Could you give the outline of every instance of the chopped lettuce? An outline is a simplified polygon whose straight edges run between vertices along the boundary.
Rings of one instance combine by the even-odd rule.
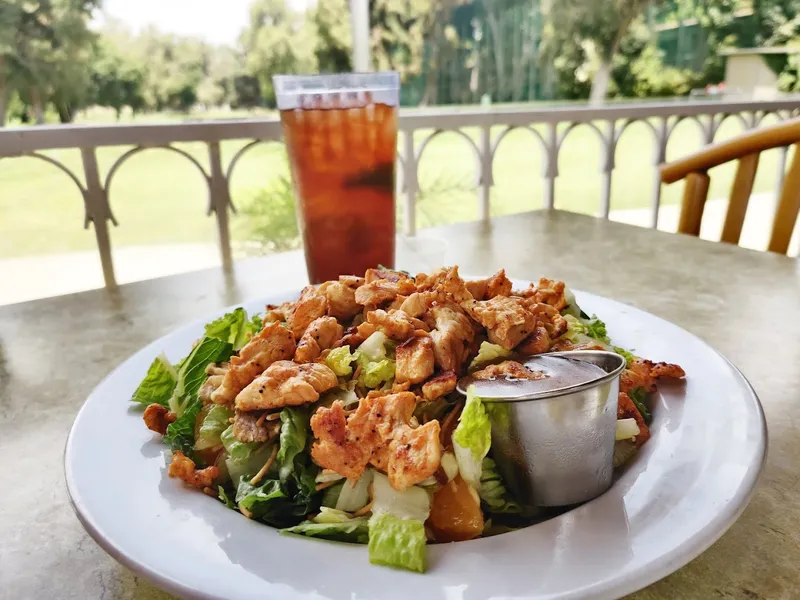
[[[563,315],[571,315],[575,317],[580,317],[584,314],[578,305],[574,294],[569,288],[565,287],[564,290],[564,298],[568,304],[566,308],[562,312]]]
[[[183,414],[184,410],[197,398],[197,392],[206,379],[206,369],[209,364],[228,360],[233,352],[233,344],[211,337],[204,337],[193,349],[191,353],[182,361],[178,372],[177,381],[174,391],[168,403],[169,409],[179,417]]]
[[[348,519],[341,522],[333,522],[305,521],[293,527],[282,529],[281,533],[300,535],[342,542],[365,544],[369,542],[369,521],[366,517]]]
[[[487,457],[483,459],[482,470],[480,481],[480,487],[478,491],[480,498],[488,512],[492,514],[521,514],[522,510],[520,505],[511,496],[506,488],[501,476],[497,469],[496,463],[491,458]]]
[[[325,489],[322,494],[321,505],[323,507],[335,508],[342,490],[347,483],[346,481],[342,481]]]
[[[279,449],[276,459],[279,466],[279,476],[281,481],[285,482],[295,471],[294,461],[297,456],[304,451],[308,438],[309,418],[308,413],[305,409],[287,407],[280,412],[281,426],[279,444]]]
[[[359,361],[362,365],[366,363],[379,361],[387,356],[387,344],[389,340],[385,334],[380,331],[376,331],[367,338],[358,348],[357,354]]]
[[[342,523],[351,520],[353,517],[347,512],[327,507],[321,507],[318,515],[312,519],[313,522],[318,523]]]
[[[195,427],[197,418],[202,408],[202,403],[195,395],[189,402],[182,404],[182,414],[173,422],[168,425],[166,433],[163,437],[164,443],[174,451],[181,451],[185,456],[193,457],[193,450],[195,442]]]
[[[652,420],[652,415],[646,405],[647,393],[643,387],[637,387],[627,394],[634,403],[645,422],[648,426]]]
[[[500,358],[508,358],[513,352],[500,346],[487,341],[483,341],[480,346],[478,353],[470,364],[469,369],[471,371],[486,363],[493,361]]]
[[[350,350],[349,346],[343,346],[332,349],[325,358],[325,364],[339,377],[346,377],[351,375],[353,371],[351,363],[355,361],[356,357]]]
[[[386,476],[378,472],[374,472],[373,483],[373,501],[372,510],[373,514],[387,513],[399,518],[417,520],[424,522],[430,514],[430,497],[426,491],[420,487],[414,486],[400,492],[392,488]]]
[[[340,491],[339,495],[335,504],[335,508],[342,511],[354,512],[364,507],[369,501],[369,487],[373,480],[373,471],[371,470],[365,470],[361,477],[356,482],[346,481]]]
[[[323,394],[317,405],[329,407],[336,401],[340,401],[346,409],[359,402],[359,398],[355,391],[356,381],[350,381],[334,388]]]
[[[394,378],[396,366],[395,361],[385,358],[379,361],[367,363],[362,369],[358,379],[359,383],[370,389],[374,389],[380,387],[381,385],[390,381]]]
[[[195,450],[203,450],[221,446],[221,434],[230,427],[229,419],[234,416],[233,412],[224,406],[220,405],[213,405],[207,413],[203,420],[198,432],[197,438],[194,445]]]
[[[233,435],[233,426],[231,425],[220,435],[222,443],[227,455],[225,462],[231,479],[234,486],[238,486],[243,477],[251,477],[260,470],[269,457],[272,451],[272,443],[247,443],[237,440]],[[277,469],[277,460],[269,472],[274,473]]]
[[[253,316],[247,324],[246,329],[247,333],[251,336],[258,334],[263,328],[264,324],[263,317],[258,314],[254,314]]]
[[[373,515],[369,521],[369,558],[371,563],[406,569],[419,572],[424,572],[426,567],[426,553],[425,549],[426,539],[423,522],[415,519],[403,519],[387,513]]]
[[[223,486],[218,486],[218,494],[219,500],[225,504],[228,508],[232,509],[236,509],[236,504],[231,500]]]
[[[135,391],[131,400],[146,405],[155,403],[167,407],[177,384],[178,373],[168,360],[164,354],[160,354],[149,367],[146,375]]]
[[[615,440],[617,441],[634,438],[640,433],[640,429],[635,419],[633,418],[617,419]]]
[[[564,316],[568,326],[566,337],[574,343],[582,343],[588,341],[592,341],[599,342],[605,345],[609,344],[610,340],[608,336],[605,323],[595,316],[589,319],[575,317],[571,313]]]
[[[613,461],[614,468],[621,467],[634,457],[637,452],[637,448],[634,442],[627,440],[620,440],[615,443]]]
[[[232,344],[234,350],[238,350],[247,343],[250,331],[247,312],[240,307],[205,326],[205,336],[215,338]]]
[[[238,484],[236,496],[236,502],[242,512],[252,513],[253,517],[270,525],[281,528],[295,524],[297,520],[293,515],[291,509],[291,503],[282,489],[278,480],[269,479],[255,486],[243,478]]]
[[[614,352],[622,356],[626,359],[626,363],[629,365],[636,357],[635,355],[628,351],[623,348],[617,346],[613,346],[612,349]]]
[[[489,450],[491,443],[491,425],[486,411],[480,398],[474,395],[474,386],[469,387],[464,408],[459,418],[459,423],[453,434],[454,451],[462,478],[474,488],[478,489],[480,485],[482,462]]]

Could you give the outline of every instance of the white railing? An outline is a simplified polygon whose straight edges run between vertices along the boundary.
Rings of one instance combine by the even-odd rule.
[[[729,115],[740,119],[745,129],[757,127],[766,115],[773,114],[784,120],[800,113],[800,95],[767,101],[713,101],[679,100],[664,102],[628,103],[596,107],[572,106],[533,109],[496,107],[475,109],[442,108],[401,112],[399,126],[402,134],[398,173],[401,186],[405,234],[412,235],[416,232],[416,202],[419,189],[417,174],[423,151],[435,136],[448,131],[459,133],[475,152],[479,218],[489,219],[494,159],[498,146],[510,131],[520,128],[528,129],[543,151],[544,208],[554,208],[559,152],[565,139],[576,126],[584,124],[596,132],[601,143],[601,170],[603,177],[599,217],[608,218],[617,143],[625,129],[634,122],[644,122],[653,134],[653,166],[665,161],[667,143],[677,124],[686,119],[693,119],[701,129],[704,143],[711,144],[721,124]],[[84,199],[86,228],[93,223],[106,287],[116,287],[108,224],[117,224],[110,208],[108,195],[112,179],[128,158],[148,148],[164,148],[182,155],[198,168],[209,189],[208,213],[216,215],[219,243],[223,267],[230,270],[232,262],[228,211],[235,211],[230,192],[231,174],[243,154],[258,143],[281,140],[281,128],[278,119],[262,119],[160,124],[47,126],[0,130],[0,158],[26,156],[40,158],[65,172],[78,187]],[[42,151],[77,147],[81,154],[85,183],[68,168]],[[98,147],[134,146],[117,159],[104,179],[100,176],[96,154]],[[173,144],[199,141],[207,145],[210,167],[208,171],[189,153]],[[650,226],[656,228],[661,198],[661,183],[654,168]],[[220,143],[227,140],[250,140],[223,166]],[[777,189],[781,187],[787,148],[780,156]],[[464,132],[464,128],[479,129],[478,142]],[[421,130],[431,131],[421,140],[414,133]]]

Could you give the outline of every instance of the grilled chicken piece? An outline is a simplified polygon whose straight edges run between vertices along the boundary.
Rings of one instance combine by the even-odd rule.
[[[416,396],[408,391],[389,395],[372,392],[362,399],[356,412],[346,419],[341,402],[337,401],[329,408],[320,407],[312,417],[311,427],[317,441],[312,447],[312,457],[317,464],[351,479],[358,479],[370,462],[380,469],[387,470],[391,487],[400,490],[424,480],[438,469],[441,456],[441,445],[438,438],[438,422],[431,422],[424,428],[413,428],[409,426],[416,403]],[[431,434],[435,431],[436,435],[431,440]]]
[[[213,363],[208,365],[206,369],[207,378],[199,390],[198,395],[200,399],[203,403],[208,403],[212,401],[212,394],[222,385],[225,375],[229,368],[229,363]]]
[[[512,283],[506,276],[503,268],[495,274],[487,279],[466,281],[465,285],[475,300],[486,300],[498,296],[509,296],[512,291]]]
[[[544,326],[550,338],[554,339],[567,332],[568,327],[568,323],[556,309],[548,304],[536,302],[531,298],[522,300],[522,305],[535,316],[538,324]]]
[[[342,338],[344,332],[342,327],[334,317],[328,316],[318,318],[309,325],[303,334],[297,346],[294,358],[295,362],[302,363],[312,362],[319,358],[323,350],[331,348]]]
[[[458,303],[462,304],[475,300],[469,291],[465,282],[459,275],[457,266],[448,268],[442,268],[432,273],[423,280],[421,284],[416,287],[420,291],[434,291],[451,297]],[[416,277],[419,281],[420,276]]]
[[[684,370],[678,365],[663,362],[655,363],[646,359],[636,358],[629,362],[626,369],[622,372],[620,380],[620,390],[624,392],[629,392],[636,388],[642,387],[646,393],[653,392],[656,388],[656,380],[662,377],[666,377],[678,379],[685,376]]]
[[[617,419],[635,418],[640,431],[635,439],[635,443],[638,448],[650,438],[649,428],[645,422],[643,417],[630,397],[624,392],[620,392],[618,396],[618,404]]]
[[[352,318],[361,311],[362,307],[355,301],[355,291],[358,286],[363,280],[359,278],[350,278],[340,277],[339,281],[330,281],[322,283],[318,288],[319,293],[324,295],[327,299],[328,303],[327,314],[332,317],[343,320],[348,320]]]
[[[526,309],[521,299],[512,297],[497,296],[489,300],[472,303],[470,310],[471,316],[487,329],[487,335],[490,342],[501,346],[510,351],[534,331],[536,324],[536,317]]]
[[[565,295],[565,285],[563,281],[556,281],[545,278],[541,278],[536,285],[532,284],[525,290],[518,294],[530,299],[537,303],[541,303],[549,305],[559,312],[565,309],[568,305]]]
[[[177,416],[167,408],[156,403],[154,403],[147,406],[143,414],[143,419],[146,425],[150,430],[165,436],[168,425],[175,421]]]
[[[406,296],[416,291],[416,286],[413,280],[401,273],[368,269],[366,275],[364,284],[357,288],[355,295],[356,302],[364,306],[375,307],[393,300],[399,295]]]
[[[438,295],[434,292],[415,292],[404,298],[398,309],[408,314],[411,317],[420,318],[427,312],[431,305],[437,298]]]
[[[542,372],[529,369],[520,363],[515,361],[508,360],[497,364],[492,364],[472,374],[473,378],[480,380],[491,380],[504,378],[522,380],[538,380],[548,377]]]
[[[549,351],[552,343],[552,341],[545,327],[541,325],[537,325],[531,335],[527,338],[517,347],[517,351],[526,355],[532,355],[544,353]]]
[[[211,466],[197,470],[194,462],[180,451],[175,451],[167,472],[170,477],[178,478],[185,482],[189,486],[201,489],[212,486],[219,473],[219,469],[215,466]]]
[[[592,341],[587,341],[579,343],[575,343],[566,338],[563,337],[558,339],[551,345],[550,350],[554,352],[588,350],[606,350],[607,348],[602,344]],[[521,351],[522,345],[519,348]]]
[[[389,447],[387,474],[392,487],[397,490],[404,490],[434,475],[441,465],[442,447],[440,440],[440,426],[438,421],[434,420],[414,429],[407,425],[401,426],[395,433]]]
[[[411,337],[396,348],[396,382],[401,383],[408,382],[412,384],[417,384],[422,382],[434,372],[434,357],[433,342],[430,337]]]
[[[298,364],[287,360],[282,360],[274,363],[236,396],[235,403],[236,409],[241,411],[268,410],[289,406],[296,406],[311,403],[319,399],[319,395],[337,385],[338,381],[333,371],[323,364],[317,363]]]
[[[415,330],[429,331],[429,327],[422,321],[411,317],[404,312],[399,310],[390,310],[389,312],[379,309],[368,312],[367,317],[367,322],[373,325],[378,329],[382,330],[389,338],[401,342],[406,340],[414,335]]]
[[[294,336],[295,340],[299,340],[306,329],[313,321],[325,315],[328,309],[328,298],[323,294],[319,293],[318,289],[313,286],[308,286],[304,288],[293,312],[287,320],[289,328]]]
[[[310,424],[316,441],[312,447],[311,452],[312,459],[321,467],[330,469],[349,479],[358,479],[368,464],[373,448],[368,446],[358,439],[348,431],[343,405],[340,401],[335,401],[330,408],[322,407],[317,410],[311,418]]]
[[[428,312],[425,319],[436,328],[430,334],[434,347],[435,362],[443,371],[450,371],[459,372],[470,351],[471,345],[475,335],[474,327],[465,313],[458,305],[451,303],[445,304],[435,304]]]
[[[264,421],[261,417],[263,414],[244,412],[236,410],[233,425],[233,436],[238,440],[242,442],[249,443],[256,442],[261,443],[269,441],[275,438],[279,434],[280,428],[280,421],[276,420],[272,421]],[[257,423],[261,420],[261,424]]]
[[[296,304],[295,302],[285,302],[280,305],[267,305],[265,314],[263,319],[264,323],[275,322],[286,322],[294,311]]]
[[[457,375],[452,371],[445,371],[438,374],[423,384],[422,389],[423,396],[427,401],[432,401],[448,394],[456,389],[457,381]]]
[[[277,361],[289,359],[293,356],[296,348],[294,338],[291,332],[279,323],[274,322],[266,324],[259,334],[253,337],[240,351],[238,356],[233,356],[218,388],[209,395],[212,402],[219,404],[231,404],[240,392],[268,367]]]

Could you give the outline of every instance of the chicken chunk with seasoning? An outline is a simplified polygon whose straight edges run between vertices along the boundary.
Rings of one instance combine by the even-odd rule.
[[[288,329],[276,322],[266,324],[259,334],[253,337],[240,351],[238,356],[233,356],[218,388],[210,394],[210,399],[213,403],[228,405],[232,403],[238,394],[256,378],[275,362],[292,358],[296,349],[294,337]]]
[[[423,337],[413,337],[396,347],[396,382],[401,383],[408,382],[412,384],[421,383],[433,374],[435,364],[433,342],[429,336]]]
[[[327,314],[328,306],[328,300],[326,296],[320,293],[318,289],[313,286],[307,286],[302,292],[294,310],[287,320],[289,328],[294,336],[295,340],[299,340],[306,329],[313,321]]]
[[[379,309],[368,312],[367,316],[367,322],[383,332],[391,339],[397,341],[402,342],[413,336],[416,330],[429,331],[429,327],[422,321],[412,317],[400,310],[394,310],[386,311]]]
[[[168,469],[168,476],[180,479],[189,486],[201,489],[210,487],[214,484],[214,480],[219,476],[219,469],[215,466],[211,466],[201,469],[197,469],[194,461],[187,457],[180,451],[175,451]]]
[[[294,358],[295,362],[300,363],[312,362],[318,359],[324,350],[331,348],[343,337],[343,328],[334,317],[326,316],[314,320],[306,329],[298,343]]]
[[[472,374],[473,378],[479,380],[512,379],[510,380],[539,380],[547,377],[546,374],[540,371],[531,370],[518,362],[509,360],[496,364],[492,364]]]
[[[486,301],[476,302],[471,306],[470,311],[473,318],[486,328],[488,340],[492,343],[499,345],[507,350],[512,350],[535,330],[536,322],[536,317],[527,310],[521,300],[517,298],[498,296]]]
[[[475,331],[469,318],[459,306],[453,303],[441,304],[436,303],[429,311],[426,316],[426,322],[433,327],[430,336],[434,345],[434,352],[436,364],[444,371],[460,372],[462,367],[470,352],[475,335]]]
[[[500,269],[496,274],[486,279],[478,280],[470,280],[465,282],[466,287],[475,300],[485,300],[490,299],[496,296],[510,296],[512,289],[512,283],[506,276],[504,269]]]
[[[444,371],[439,373],[424,383],[422,387],[422,394],[425,400],[432,401],[448,394],[455,390],[457,385],[457,377],[455,372],[451,371]]]
[[[357,303],[364,306],[375,307],[394,300],[399,295],[406,296],[417,291],[415,281],[407,276],[397,272],[369,269],[366,274],[365,283],[356,289],[355,298]]]
[[[287,359],[274,363],[236,396],[235,403],[236,409],[241,411],[268,410],[289,406],[297,406],[312,403],[319,399],[320,394],[338,385],[337,377],[331,369],[323,364],[317,363],[298,364]]]
[[[363,284],[363,279],[352,277],[340,277],[339,281],[330,281],[322,283],[318,288],[319,293],[325,296],[328,302],[327,309],[327,314],[332,317],[343,320],[347,320],[351,319],[362,310],[362,306],[357,303],[355,299],[355,291],[359,285]]]
[[[434,475],[440,467],[442,454],[442,447],[440,439],[440,425],[438,421],[434,420],[416,428],[404,425],[396,430],[389,447],[387,473],[390,484],[395,490],[404,490]]]

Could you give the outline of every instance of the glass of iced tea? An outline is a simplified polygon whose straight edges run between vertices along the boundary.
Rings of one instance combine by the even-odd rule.
[[[399,76],[394,72],[301,76],[276,75],[273,79],[298,205],[298,219],[304,242],[308,275],[312,284],[349,274],[362,275],[366,269],[380,265],[393,267],[395,256],[395,170],[398,124]]]

